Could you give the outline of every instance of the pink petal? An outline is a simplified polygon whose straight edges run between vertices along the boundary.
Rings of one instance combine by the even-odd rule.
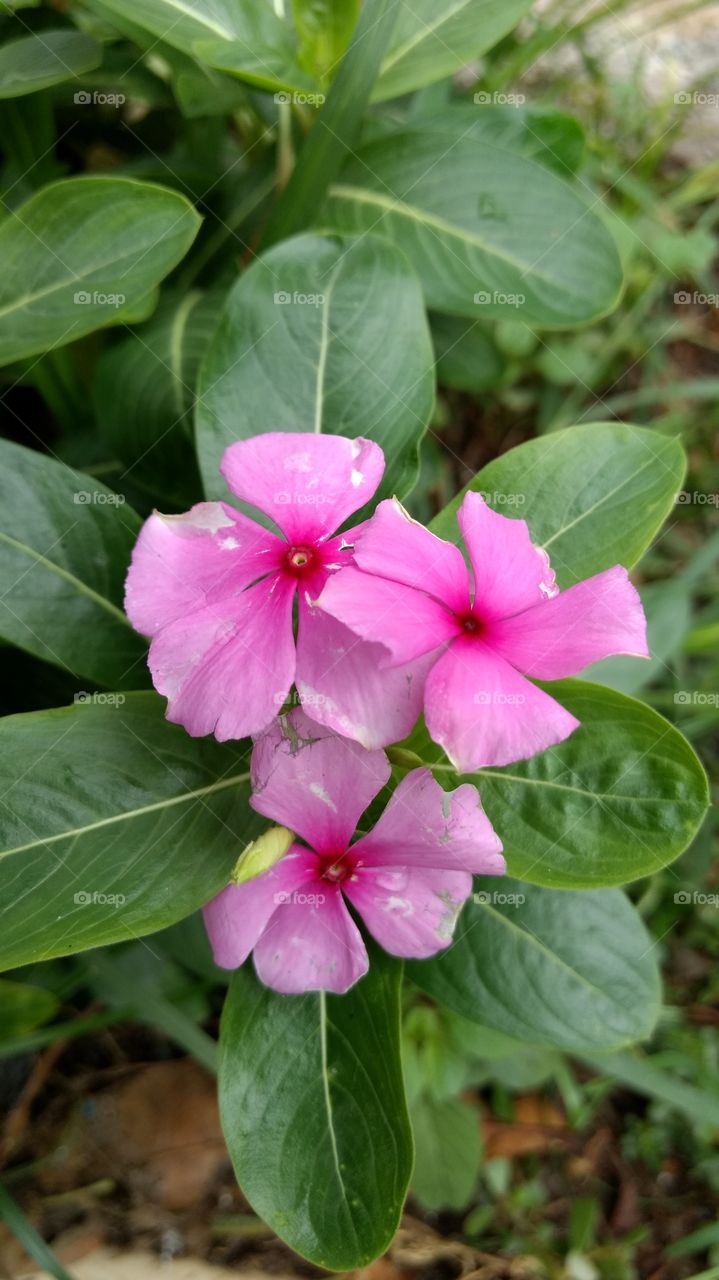
[[[461,638],[453,643],[433,667],[425,685],[425,719],[430,736],[442,746],[459,772],[470,772],[485,766],[503,765],[527,758],[565,739],[580,723],[553,699],[530,683],[501,657],[479,641]]]
[[[212,605],[169,624],[151,642],[149,663],[156,689],[168,698],[167,719],[182,724],[193,737],[213,733],[220,741],[240,738],[262,731],[277,714],[292,684],[295,666],[295,651],[292,624],[292,610],[295,581],[276,575],[258,583],[234,597]]]
[[[346,626],[315,606],[300,590],[296,685],[301,702],[310,718],[355,741],[370,750],[400,741],[410,733],[421,711],[425,676],[434,659],[430,654],[401,667],[381,668],[388,654],[383,646],[362,641]]]
[[[389,779],[391,769],[383,751],[367,751],[356,743],[338,736],[309,718],[301,708],[297,708],[273,723],[254,745],[251,766],[253,793],[250,803],[257,811],[297,833],[319,853],[340,854],[344,852],[363,812]]]
[[[558,592],[546,552],[532,543],[526,521],[503,516],[493,511],[478,493],[468,492],[458,511],[458,521],[471,560],[475,582],[475,610],[486,620],[510,616],[541,602]]]
[[[472,889],[472,875],[468,872],[392,866],[362,869],[353,879],[344,882],[345,893],[362,917],[368,929],[384,949],[393,955],[422,959],[446,948],[451,941],[458,914]]]
[[[493,623],[486,637],[487,643],[519,670],[534,678],[553,679],[575,675],[591,663],[616,653],[647,657],[646,622],[640,599],[623,566],[615,566],[565,590],[553,599],[539,604],[521,614]]]
[[[393,580],[426,592],[446,604],[448,608],[461,614],[469,608],[469,574],[461,553],[456,546],[438,537],[412,518],[396,499],[381,501],[356,544],[355,559],[359,568],[368,573]]]
[[[413,588],[362,572],[351,566],[331,576],[317,602],[319,607],[343,623],[364,640],[383,645],[388,652],[384,660],[385,665],[407,663],[435,649],[459,633],[459,624],[445,606],[429,596]]]
[[[384,468],[384,456],[379,446],[362,438],[352,439],[339,436],[304,433],[270,432],[233,444],[225,450],[220,469],[232,492],[267,515],[280,527],[291,544],[301,545],[325,538],[339,528],[348,517],[371,499],[381,479]]]
[[[264,984],[283,994],[296,994],[312,990],[327,990],[342,994],[367,972],[368,960],[364,942],[343,901],[338,886],[312,880],[295,892],[292,901],[278,908],[254,949],[254,963],[258,976]]]
[[[218,600],[235,594],[275,568],[285,548],[282,540],[224,503],[209,502],[196,504],[189,512],[176,516],[155,513],[144,523],[134,549],[126,584],[125,608],[132,625],[141,633],[151,636],[167,624]]]
[[[398,785],[384,812],[371,831],[352,846],[353,855],[359,856],[363,866],[416,867],[467,871],[479,874],[504,874],[507,866],[501,853],[502,844],[482,809],[478,791],[472,784],[463,784],[451,792],[445,792],[428,769],[420,768],[409,773]]]
[[[204,907],[203,916],[215,963],[226,969],[234,969],[240,966],[252,950],[268,922],[281,904],[278,900],[289,896],[310,878],[316,865],[316,858],[311,852],[294,844],[286,855],[268,871],[252,880],[240,885],[230,884]]]

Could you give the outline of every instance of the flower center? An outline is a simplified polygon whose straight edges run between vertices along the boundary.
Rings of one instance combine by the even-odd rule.
[[[307,546],[293,546],[287,552],[285,557],[286,565],[290,572],[296,576],[301,576],[310,571],[316,566],[316,554],[314,548]]]
[[[332,883],[341,883],[345,880],[350,877],[354,869],[353,863],[348,853],[345,853],[338,856],[332,855],[324,859],[320,872],[321,878]]]
[[[481,618],[471,611],[466,614],[458,616],[458,621],[465,634],[469,636],[480,636],[484,629],[484,623]]]

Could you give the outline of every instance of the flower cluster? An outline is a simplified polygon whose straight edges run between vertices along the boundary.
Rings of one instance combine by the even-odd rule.
[[[428,731],[460,773],[522,760],[569,737],[579,722],[534,682],[575,675],[596,660],[618,653],[648,656],[643,608],[624,568],[619,565],[559,592],[545,551],[533,544],[526,521],[496,514],[477,493],[467,493],[457,513],[470,567],[457,547],[415,522],[395,499],[381,502],[369,520],[341,529],[376,493],[385,466],[381,449],[369,440],[295,433],[268,433],[231,445],[224,453],[220,469],[232,494],[273,522],[279,534],[224,502],[205,502],[178,516],[151,515],[139,535],[127,581],[126,610],[134,627],[151,638],[149,662],[156,689],[168,698],[167,717],[194,735],[213,733],[220,740],[253,736],[252,807],[300,836],[277,864],[247,884],[230,884],[204,911],[217,963],[236,968],[252,950],[260,979],[278,991],[345,990],[367,970],[366,950],[345,898],[385,950],[400,956],[425,957],[449,945],[458,910],[470,892],[472,873],[499,874],[505,869],[499,840],[482,811],[477,788],[468,783],[445,793],[425,768],[412,771],[400,784],[373,829],[351,842],[359,817],[390,778],[384,747],[406,738],[423,710]],[[294,684],[301,707],[277,719]]]

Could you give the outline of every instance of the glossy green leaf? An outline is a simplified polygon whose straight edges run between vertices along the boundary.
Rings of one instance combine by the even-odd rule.
[[[476,776],[487,811],[496,829],[501,832],[511,873],[536,884],[572,888],[618,885],[650,874],[676,859],[695,836],[708,806],[707,783],[703,768],[688,742],[673,726],[646,705],[617,692],[578,679],[547,683],[543,687],[581,721],[580,728],[562,743],[525,761],[497,770],[484,769]]]
[[[360,0],[292,0],[291,7],[293,22],[300,38],[299,59],[319,80],[332,76],[347,46],[360,12]]]
[[[352,244],[323,236],[301,236],[278,245],[254,263],[231,291],[217,332],[206,355],[200,375],[196,416],[198,453],[206,494],[214,499],[228,495],[217,468],[223,451],[230,443],[265,430],[331,433],[372,438],[386,450],[386,470],[381,493],[406,493],[416,479],[418,446],[430,416],[434,393],[431,346],[418,283],[403,257],[391,246],[371,238]]]
[[[511,317],[542,326],[566,328],[609,312],[617,302],[623,276],[614,242],[584,197],[544,165],[488,140],[458,131],[451,141],[446,135],[410,129],[367,142],[345,166],[318,217],[319,225],[352,234],[373,231],[399,244],[418,271],[429,308],[475,318]]]
[[[474,898],[463,909],[451,947],[427,961],[410,963],[407,971],[424,991],[459,1014],[524,1041],[576,1052],[607,1050],[647,1037],[653,1029],[660,1008],[660,984],[656,953],[637,911],[620,890],[561,892],[529,885],[507,878],[476,878]]]
[[[248,808],[249,776],[246,754],[238,744],[219,744],[213,739],[196,739],[164,720],[162,700],[151,692],[101,695],[83,705],[8,717],[0,721],[0,786],[4,795],[0,818],[0,900],[2,904],[0,967],[4,969],[150,933],[175,922],[201,906],[226,884],[238,851],[257,828],[258,821]]]
[[[599,423],[586,426],[569,427],[518,446],[488,464],[432,522],[431,529],[441,537],[458,541],[456,511],[468,489],[481,492],[496,511],[526,520],[534,541],[547,550],[559,584],[563,588],[618,563],[629,568],[639,559],[674,506],[675,496],[681,486],[686,461],[679,441],[644,428],[617,423]]]
[[[22,982],[0,979],[0,1007],[2,1011],[1,1028],[2,1038],[23,1035],[50,1019],[59,1007],[60,1000],[49,990]]]
[[[45,30],[10,41],[0,47],[0,99],[23,96],[73,78],[98,66],[102,57],[102,46],[89,35],[69,29]]]
[[[673,726],[646,705],[612,690],[579,679],[545,683],[541,686],[580,720],[580,727],[562,743],[523,761],[501,768],[483,769],[470,777],[479,788],[485,809],[502,839],[509,870],[514,875],[535,884],[561,888],[595,888],[618,885],[653,873],[679,856],[696,834],[708,807],[707,778],[690,744]],[[429,741],[425,728],[419,727],[408,742],[425,762],[445,761],[441,749]],[[443,762],[436,776],[449,785],[457,785],[455,772]]]
[[[401,0],[398,19],[391,47],[384,61],[374,97],[377,101],[399,96],[450,75],[489,49],[511,30],[531,6],[531,0]]]
[[[223,294],[193,290],[181,295],[171,291],[147,324],[107,348],[97,365],[93,393],[97,423],[113,454],[127,466],[124,474],[133,483],[145,487],[159,505],[182,509],[198,499],[199,484],[192,429],[192,412],[199,365],[218,322]]]
[[[91,477],[37,452],[6,441],[0,441],[0,637],[72,673],[100,684],[128,688],[144,683],[145,641],[133,631],[123,611],[123,585],[132,549],[141,524],[138,517],[122,498]]]
[[[460,134],[477,138],[485,138],[490,142],[532,158],[566,176],[576,172],[583,158],[585,143],[582,127],[574,117],[550,108],[508,103],[501,101],[512,94],[477,93],[475,102],[453,101],[443,110],[420,110],[409,117],[412,128],[445,136],[451,144]]]
[[[82,177],[55,182],[43,188],[0,224],[0,254],[4,265],[0,281],[0,364],[65,344],[97,328],[118,323],[186,253],[199,228],[200,218],[185,198],[166,188],[124,178]]]
[[[260,985],[248,965],[233,976],[221,1023],[219,1085],[223,1129],[241,1189],[257,1213],[295,1250],[320,1266],[341,1272],[368,1263],[389,1245],[398,1224],[412,1167],[412,1143],[402,1081],[399,1042],[400,964],[371,946],[369,974],[341,997],[320,993],[283,997]]]

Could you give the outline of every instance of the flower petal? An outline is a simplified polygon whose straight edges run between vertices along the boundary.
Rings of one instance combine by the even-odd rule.
[[[451,941],[458,914],[472,889],[472,875],[467,872],[391,866],[364,869],[344,885],[345,893],[360,914],[370,932],[385,950],[394,955],[419,959],[428,957],[446,948]]]
[[[421,711],[425,676],[434,659],[431,655],[422,657],[409,664],[390,668],[380,665],[388,658],[384,646],[363,641],[345,625],[314,605],[302,589],[299,594],[299,619],[296,684],[301,703],[312,719],[357,742],[367,749],[374,749],[400,741],[410,733]]]
[[[368,971],[368,958],[363,940],[343,901],[338,886],[312,880],[294,894],[291,901],[277,909],[254,949],[254,964],[260,980],[266,985],[282,994],[296,994],[312,990],[327,990],[342,994]]]
[[[486,620],[506,617],[526,609],[556,594],[558,589],[545,551],[533,544],[526,521],[507,517],[493,511],[478,493],[468,492],[458,511],[458,520],[472,565],[475,583],[475,609]]]
[[[412,518],[396,498],[381,502],[356,543],[355,558],[358,567],[368,573],[399,582],[427,593],[444,603],[448,608],[461,614],[469,608],[469,573],[461,553],[456,546],[438,537]]]
[[[285,856],[265,873],[241,885],[230,884],[203,908],[204,921],[215,961],[221,968],[232,969],[239,967],[250,953],[278,906],[311,877],[316,863],[315,855],[297,845],[293,845]]]
[[[235,594],[275,568],[285,548],[281,540],[224,502],[197,503],[189,512],[175,516],[155,513],[144,522],[134,549],[126,583],[125,608],[132,625],[141,633],[150,636],[169,623],[218,600]]]
[[[459,624],[445,606],[433,598],[411,587],[367,574],[351,566],[331,576],[316,602],[319,607],[343,623],[364,640],[383,645],[388,652],[383,665],[406,663],[434,650],[459,633]]]
[[[338,529],[347,518],[371,499],[381,479],[384,468],[384,457],[380,446],[362,438],[351,439],[339,436],[305,433],[270,432],[230,445],[224,452],[220,469],[232,493],[266,514],[280,527],[292,545],[309,543],[324,539]]]
[[[565,590],[553,599],[539,604],[521,614],[491,624],[486,642],[519,670],[533,678],[554,679],[575,675],[591,663],[616,653],[647,657],[646,622],[640,598],[623,567],[615,566]]]
[[[503,765],[527,758],[565,739],[578,727],[579,722],[557,702],[522,676],[500,656],[479,641],[461,638],[453,643],[432,668],[425,686],[425,719],[430,736],[442,746],[458,771],[469,772],[485,766]]]
[[[237,739],[262,731],[277,714],[291,686],[295,668],[295,651],[292,624],[292,610],[295,582],[277,575],[258,583],[233,598],[212,605],[166,626],[151,642],[149,662],[156,690],[168,697],[167,719],[182,724],[193,737],[214,733],[218,740]]]
[[[405,866],[466,871],[478,874],[504,874],[507,866],[501,853],[502,845],[481,806],[479,793],[473,785],[465,783],[453,791],[445,792],[427,768],[412,770],[399,784],[384,812],[371,831],[352,846],[353,854],[360,857],[362,866]]]
[[[356,743],[341,737],[309,718],[300,707],[272,724],[256,742],[252,754],[251,769],[253,792],[251,803],[256,810],[298,834],[319,853],[340,854],[347,848],[360,816],[389,779],[391,770],[383,751],[367,751]]]

